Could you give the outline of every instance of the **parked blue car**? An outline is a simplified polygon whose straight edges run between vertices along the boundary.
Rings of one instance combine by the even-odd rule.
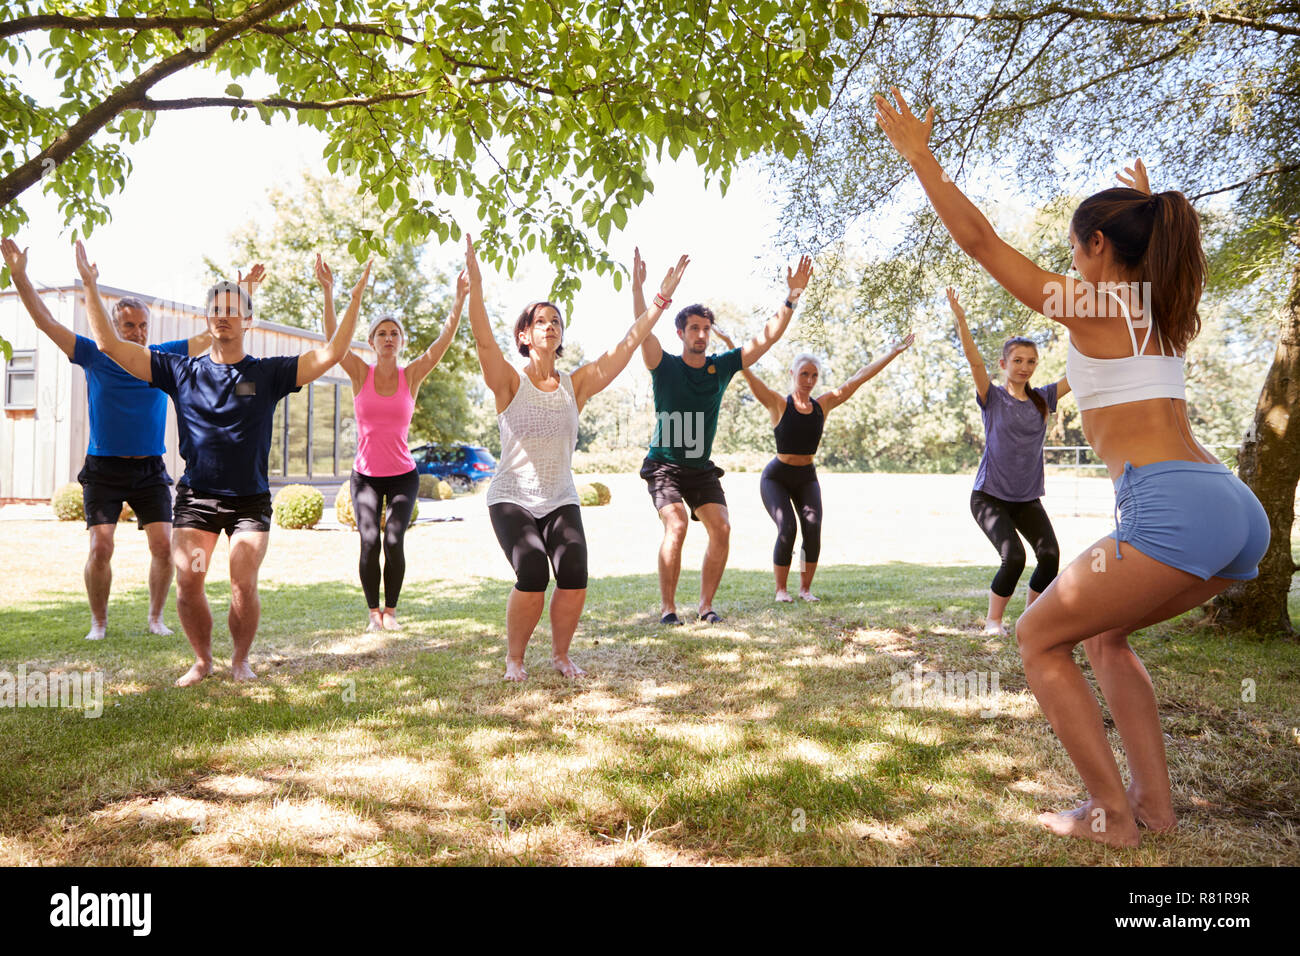
[[[429,443],[410,448],[419,474],[429,474],[446,481],[457,491],[469,490],[479,482],[491,479],[495,473],[496,460],[488,450],[482,447],[465,444],[446,444]]]

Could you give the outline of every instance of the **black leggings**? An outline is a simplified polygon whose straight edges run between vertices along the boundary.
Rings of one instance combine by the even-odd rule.
[[[373,610],[379,608],[381,514],[383,500],[387,499],[387,519],[383,527],[382,551],[384,556],[383,579],[385,608],[396,608],[405,573],[404,536],[410,523],[419,488],[419,473],[414,469],[405,474],[387,477],[371,477],[353,471],[351,477],[351,492],[356,523],[361,539],[359,573],[368,607]]]
[[[500,545],[516,573],[516,589],[522,592],[545,592],[550,578],[548,563],[554,568],[557,589],[584,589],[588,586],[587,547],[579,506],[574,504],[562,506],[537,519],[526,509],[514,503],[500,502],[488,506],[489,518]]]
[[[802,553],[807,564],[816,564],[820,553],[822,514],[821,492],[814,465],[796,466],[786,464],[774,458],[765,468],[761,475],[760,492],[765,507],[777,526],[778,533],[773,553],[773,564],[780,567],[791,566],[797,523],[802,539]]]
[[[1002,564],[991,585],[991,590],[1000,597],[1008,598],[1014,593],[1027,556],[1017,533],[1024,536],[1034,550],[1037,564],[1029,583],[1029,589],[1042,593],[1057,575],[1060,557],[1059,548],[1050,520],[1039,498],[1023,502],[1009,502],[977,490],[972,492],[970,504],[972,515],[999,553]]]

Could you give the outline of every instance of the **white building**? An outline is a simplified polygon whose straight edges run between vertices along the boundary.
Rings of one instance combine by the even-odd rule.
[[[90,434],[84,369],[73,364],[52,341],[36,328],[15,290],[0,291],[0,336],[12,343],[13,357],[4,365],[3,419],[0,423],[0,503],[48,501],[56,489],[76,479],[84,460]],[[322,378],[283,400],[277,408],[269,468],[272,487],[297,481],[334,488],[349,476],[357,444],[350,381],[338,365]],[[122,297],[132,296],[150,304],[149,343],[153,344],[190,337],[204,330],[203,311],[195,307],[100,285],[107,308]],[[256,320],[244,343],[253,356],[301,354],[326,340],[318,332]],[[42,299],[56,320],[77,334],[92,338],[86,314],[81,280],[41,290]],[[178,479],[185,468],[177,450],[176,414],[169,400],[165,462],[172,479]],[[373,353],[364,342],[353,347],[372,361]]]

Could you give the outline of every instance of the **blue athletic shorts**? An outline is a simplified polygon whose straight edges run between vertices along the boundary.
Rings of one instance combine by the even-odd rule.
[[[1246,581],[1258,576],[1258,564],[1270,542],[1270,526],[1266,512],[1251,490],[1223,464],[1170,459],[1136,468],[1126,461],[1123,474],[1115,481],[1116,507],[1124,519],[1116,522],[1117,558],[1119,541],[1127,541],[1142,554],[1206,580],[1214,576]]]

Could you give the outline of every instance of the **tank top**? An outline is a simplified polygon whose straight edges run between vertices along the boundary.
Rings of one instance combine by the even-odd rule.
[[[521,384],[507,408],[498,414],[502,457],[486,494],[487,504],[512,503],[522,507],[538,519],[565,505],[580,503],[571,468],[571,461],[578,437],[578,410],[570,374],[559,372],[560,387],[552,392],[542,392],[524,372],[516,369]]]
[[[397,391],[391,396],[379,395],[374,386],[374,365],[368,367],[362,389],[353,397],[357,432],[357,449],[353,467],[358,473],[371,477],[388,477],[405,474],[417,468],[408,448],[408,432],[415,405],[403,368],[399,368]]]
[[[1123,312],[1134,351],[1134,355],[1108,359],[1090,357],[1079,352],[1071,339],[1067,351],[1066,374],[1080,411],[1162,397],[1185,400],[1184,357],[1165,353],[1162,336],[1157,332],[1160,355],[1143,354],[1155,323],[1150,317],[1144,317],[1148,329],[1140,347],[1137,342],[1130,311],[1119,296],[1107,288],[1107,293],[1113,296]]]
[[[787,395],[786,407],[774,430],[777,454],[812,455],[817,451],[824,426],[824,412],[819,402],[812,400],[813,410],[807,414],[799,412],[795,405],[792,395]]]

